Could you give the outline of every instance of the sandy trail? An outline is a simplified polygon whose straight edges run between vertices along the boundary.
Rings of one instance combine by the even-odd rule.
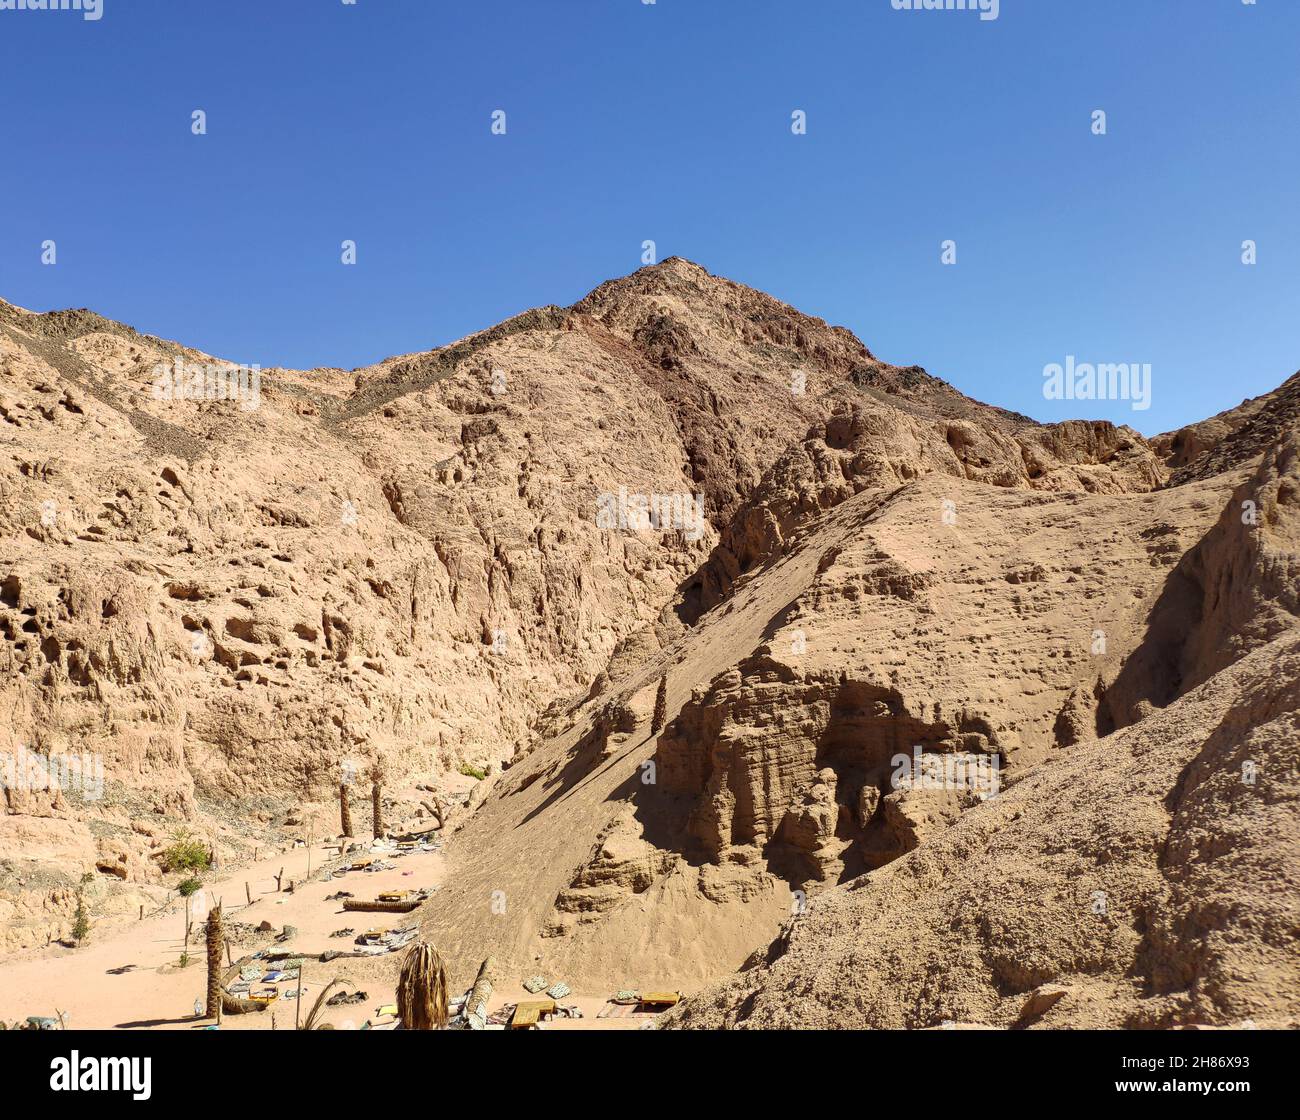
[[[193,1005],[205,992],[204,952],[200,933],[191,933],[189,966],[178,966],[184,946],[185,905],[176,899],[156,914],[105,933],[75,951],[56,946],[23,954],[0,964],[0,1017],[7,1021],[64,1011],[72,1029],[194,1027]],[[301,883],[308,866],[308,847],[298,847],[207,880],[203,889],[207,906],[221,898],[225,921],[256,925],[266,919],[278,929],[292,924],[299,932],[286,943],[270,943],[273,948],[315,953],[352,947],[351,938],[329,938],[331,931],[348,926],[358,929],[408,924],[408,915],[345,913],[339,901],[325,901],[325,896],[344,889],[359,897],[371,897],[380,890],[435,886],[441,877],[443,860],[439,853],[419,852],[394,860],[394,869],[372,873],[352,872],[341,878]],[[374,999],[363,1005],[333,1009],[328,1019],[364,1021],[380,1003],[393,1000],[393,984],[376,985],[382,973],[395,971],[388,958],[348,958],[307,968],[303,1015],[322,985],[335,975],[352,976]],[[271,1029],[271,1014],[227,1016],[222,1029]],[[338,851],[321,843],[310,850],[313,873]],[[283,1000],[276,1009],[276,1026],[292,1026],[293,1006]],[[275,892],[275,875],[284,867],[284,883],[297,882],[295,892]],[[236,957],[268,943],[233,944]],[[196,931],[206,916],[206,907],[193,915]],[[249,882],[254,903],[245,904],[244,882]]]
[[[308,866],[308,847],[297,847],[205,880],[203,906],[194,908],[188,967],[178,964],[184,948],[185,904],[179,898],[145,919],[105,931],[77,950],[56,946],[23,954],[0,964],[0,1019],[10,1022],[64,1011],[70,1029],[202,1029],[212,1022],[193,1013],[194,1001],[205,999],[205,953],[199,930],[208,907],[221,898],[225,922],[253,925],[268,921],[278,930],[289,924],[298,930],[287,942],[233,943],[235,957],[263,946],[312,954],[353,948],[352,938],[331,938],[336,929],[404,926],[415,922],[416,915],[344,912],[340,901],[325,898],[339,891],[370,898],[382,890],[438,886],[446,869],[443,854],[422,851],[392,860],[394,868],[378,872],[351,872],[336,878],[303,882]],[[301,1013],[304,1018],[322,987],[335,977],[346,977],[368,996],[364,1002],[326,1009],[321,1020],[341,1030],[360,1026],[369,1019],[376,1029],[393,1029],[392,1016],[376,1016],[380,1007],[394,1002],[399,953],[380,957],[339,959],[326,963],[306,962]],[[647,1019],[596,1019],[606,995],[575,993],[562,1002],[580,1007],[582,1020],[555,1020],[546,1029],[639,1029]],[[281,998],[268,1013],[224,1017],[222,1029],[243,1030],[293,1029],[296,1009],[293,1001]],[[532,997],[516,981],[501,985],[491,1002],[491,1009]],[[311,847],[310,863],[313,873],[338,853],[336,844]],[[296,882],[293,893],[275,890],[275,876],[283,867],[283,883]],[[244,902],[244,882],[251,884],[252,906]],[[294,981],[280,984],[281,992],[297,987]]]

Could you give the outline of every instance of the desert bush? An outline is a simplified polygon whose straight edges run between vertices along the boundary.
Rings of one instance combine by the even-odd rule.
[[[173,835],[173,842],[162,854],[163,869],[167,871],[192,871],[208,869],[210,862],[210,853],[208,847],[200,840],[183,829]]]

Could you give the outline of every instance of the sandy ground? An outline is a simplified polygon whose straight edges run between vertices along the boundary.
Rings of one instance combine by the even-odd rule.
[[[184,946],[185,905],[177,899],[155,914],[92,937],[84,947],[73,950],[55,946],[0,962],[0,1019],[10,1022],[63,1011],[70,1029],[204,1029],[213,1023],[193,1014],[194,1002],[205,998],[205,955],[200,933],[191,933],[188,966],[179,965]],[[308,869],[308,848],[300,847],[218,875],[205,883],[204,909],[220,898],[226,922],[256,925],[266,920],[278,929],[291,924],[298,932],[289,941],[234,944],[235,957],[263,946],[312,954],[352,948],[352,938],[331,938],[334,930],[412,925],[418,915],[350,913],[325,896],[344,890],[363,898],[384,890],[438,886],[445,868],[441,853],[419,852],[392,860],[394,868],[378,872],[351,872],[341,877],[298,883],[293,893],[276,891],[275,876],[283,867],[285,884],[303,879]],[[343,958],[327,963],[306,962],[301,1014],[305,1018],[319,991],[334,977],[345,977],[368,995],[364,1002],[327,1009],[321,1020],[339,1029],[359,1028],[369,1019],[374,1029],[393,1029],[393,1017],[377,1015],[378,1008],[394,1002],[399,953],[371,958]],[[638,1029],[650,1021],[644,1018],[597,1019],[608,994],[575,993],[562,1002],[581,1008],[583,1020],[555,1020],[544,1029]],[[283,998],[264,1013],[224,1017],[222,1029],[245,1030],[293,1029],[296,1002]],[[532,998],[517,982],[501,985],[490,1007]],[[316,870],[338,851],[324,844],[311,848],[311,867]],[[244,882],[250,883],[252,906],[244,902]],[[292,981],[279,985],[282,992],[299,986]],[[196,931],[206,915],[195,912]]]

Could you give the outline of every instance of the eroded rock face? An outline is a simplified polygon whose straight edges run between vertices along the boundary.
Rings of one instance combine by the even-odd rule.
[[[1180,558],[1153,607],[1144,640],[1102,697],[1101,724],[1105,730],[1127,725],[1206,680],[1250,651],[1292,628],[1300,611],[1300,451],[1299,429],[1273,445],[1235,489],[1212,530]]]
[[[939,473],[1001,487],[1111,494],[1149,491],[1162,483],[1163,471],[1154,453],[1139,433],[1104,422],[1073,421],[1046,427],[969,402],[964,416],[953,417],[951,408],[929,415],[869,401],[839,402],[831,416],[778,459],[756,490],[728,525],[687,601],[696,609],[708,609],[725,599],[737,577],[775,555],[800,526],[856,494],[875,489],[894,488],[925,474]]]
[[[456,843],[466,854],[428,919],[429,934],[469,957],[480,944],[507,960],[535,961],[599,987],[632,974],[668,984],[736,967],[797,908],[925,847],[989,798],[969,780],[984,759],[1007,784],[1098,739],[1103,697],[1146,638],[1153,609],[1181,561],[1213,528],[1235,489],[1232,477],[1148,494],[1058,494],[988,486],[935,473],[898,488],[855,494],[810,522],[780,554],[742,579],[725,602],[640,667],[539,727],[539,739]],[[591,842],[615,824],[639,855],[614,867]],[[501,921],[483,914],[482,902],[494,889],[524,900]],[[600,882],[599,902],[573,920],[574,891]],[[607,733],[609,705],[636,713],[635,730]],[[651,733],[653,698],[667,676],[667,724]],[[916,763],[921,780],[897,780],[897,755]],[[952,776],[935,787],[924,779],[936,772]]]
[[[1015,444],[1031,469],[973,479],[943,460],[954,447],[916,440],[917,460],[896,449],[915,412],[908,406],[894,423],[870,425],[850,407],[827,420],[880,438],[885,466],[867,464],[874,445],[863,436],[860,475],[821,440],[800,441],[776,463],[726,527],[708,563],[682,590],[677,614],[695,622],[684,634],[661,626],[667,646],[614,658],[597,702],[579,703],[539,728],[539,739],[465,834],[463,851],[500,853],[488,866],[459,870],[428,921],[431,937],[550,967],[599,987],[632,974],[672,985],[738,965],[792,913],[923,854],[996,798],[970,779],[996,765],[1002,790],[1110,738],[1114,715],[1151,652],[1161,653],[1164,610],[1204,554],[1224,552],[1215,542],[1239,513],[1246,473],[1213,474],[1178,488],[1148,489],[1158,472],[1140,438],[1081,424],[1069,443],[1079,461],[1066,465],[1041,429]],[[1233,562],[1252,628],[1238,645],[1243,651],[1295,626],[1296,611],[1267,573],[1286,570],[1284,539],[1268,564]],[[1012,966],[1012,953],[993,983],[1041,995],[1006,1008],[1012,1022],[1060,1002],[1047,968]],[[1168,692],[1136,691],[1127,720],[1156,718],[1192,686],[1191,676],[1177,676]],[[479,918],[480,898],[494,886],[527,899],[513,919],[493,924]],[[643,714],[618,743],[602,733],[602,709],[621,698]],[[612,827],[637,857],[613,862],[581,840]],[[667,723],[652,731],[649,698],[667,677]],[[572,921],[575,893],[600,882],[599,904]],[[975,467],[992,469],[993,457],[957,440]],[[913,779],[900,781],[891,763],[901,756],[914,761]],[[1101,462],[1090,462],[1086,433],[1098,436]],[[1269,525],[1286,519],[1266,502],[1257,502]],[[527,889],[512,866],[517,859],[531,868]],[[605,745],[595,766],[588,746],[593,734]],[[997,448],[1006,431],[994,425],[987,444]],[[1004,934],[991,927],[974,934],[986,942]]]
[[[0,947],[42,943],[71,912],[80,874],[95,871],[97,914],[121,913],[168,885],[159,857],[182,823],[224,853],[243,850],[313,797],[333,799],[341,763],[378,764],[426,789],[465,762],[491,774],[450,817],[452,873],[422,921],[466,984],[484,956],[592,986],[700,987],[753,957],[752,986],[725,989],[682,1014],[779,1019],[764,985],[795,984],[822,1022],[922,1025],[935,1021],[1086,1020],[1113,996],[1085,979],[1140,966],[1167,1002],[1126,1009],[1134,1023],[1183,1021],[1197,1008],[1275,1007],[1238,977],[1286,941],[1276,912],[1232,954],[1188,945],[1215,921],[1209,894],[1223,882],[1197,830],[1222,827],[1240,740],[1204,741],[1188,816],[1174,828],[1167,773],[1189,765],[1198,721],[1242,701],[1270,734],[1293,717],[1287,693],[1258,691],[1259,650],[1283,656],[1296,619],[1296,459],[1288,389],[1178,443],[1084,420],[1046,427],[971,400],[921,370],[880,363],[853,335],[677,259],[603,286],[572,308],[542,307],[437,351],[393,358],[363,370],[265,371],[257,409],[230,400],[157,400],[150,390],[155,363],[213,359],[79,311],[37,316],[0,304],[0,427],[10,459],[0,479],[0,751],[88,752],[103,763],[102,798],[63,789],[7,789],[0,829]],[[809,962],[823,950],[854,971],[880,972],[849,896],[898,880],[886,907],[896,940],[957,924],[955,961],[977,979],[937,995],[905,968],[904,987],[837,995]],[[1085,869],[1140,917],[1081,932],[1059,882]],[[610,496],[678,499],[658,527],[599,520]],[[1161,925],[1149,860],[1166,843],[1180,858],[1178,910]],[[1272,810],[1231,831],[1239,864],[1278,873],[1256,850]],[[1143,779],[1097,759],[1147,756],[1161,727],[1179,744]],[[1022,819],[1024,860],[969,871]],[[819,912],[831,917],[805,957],[786,952]],[[978,891],[1002,891],[1006,906],[973,906]],[[912,914],[903,900],[920,889],[935,899]]]
[[[1273,392],[1245,401],[1238,407],[1152,440],[1152,448],[1172,472],[1171,481],[1177,485],[1247,466],[1300,426],[1300,374],[1294,374]]]
[[[1300,638],[1294,630],[1246,656],[1141,723],[1063,754],[926,840],[906,856],[842,889],[820,893],[744,971],[689,1000],[666,1025],[717,1028],[923,1028],[953,1022],[1001,1027],[1154,1028],[1189,1025],[1293,1025],[1300,1002],[1294,871],[1300,837],[1296,779],[1300,722]]]
[[[219,366],[217,360],[80,311],[35,315],[0,304],[0,424],[11,458],[0,479],[0,700],[10,713],[0,750],[88,751],[103,762],[106,797],[70,812],[108,820],[109,806],[214,833],[220,815],[230,843],[255,842],[256,817],[334,788],[341,761],[388,758],[400,774],[508,758],[530,738],[530,723],[555,700],[582,693],[620,647],[659,646],[654,623],[680,583],[705,560],[727,507],[783,444],[825,412],[815,389],[792,409],[788,370],[774,359],[757,362],[745,336],[715,336],[708,292],[732,287],[685,262],[671,262],[622,285],[607,286],[585,309],[542,308],[433,354],[400,356],[358,372],[262,370],[258,401],[156,397],[157,365]],[[597,524],[600,495],[702,496],[700,523],[629,532]],[[814,364],[818,353],[865,356],[860,342],[785,308]],[[776,313],[777,300],[737,288],[722,326]],[[0,943],[44,943],[50,930],[8,926]],[[91,861],[58,870],[69,885]],[[9,799],[9,814],[25,813],[27,801]],[[705,293],[689,306],[677,292]]]

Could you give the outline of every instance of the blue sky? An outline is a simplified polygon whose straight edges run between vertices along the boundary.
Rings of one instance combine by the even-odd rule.
[[[101,21],[66,12],[0,11],[0,68],[7,96],[0,131],[0,296],[36,311],[78,305],[237,361],[270,365],[351,367],[448,342],[534,305],[572,302],[603,280],[639,268],[643,240],[850,328],[882,359],[925,367],[973,396],[1049,421],[1080,415],[1108,417],[1151,433],[1174,428],[1271,389],[1300,367],[1300,2],[1279,0],[1003,0],[996,22],[965,12],[896,12],[886,0],[356,0],[105,0]],[[1152,363],[1152,406],[1044,400],[1042,369],[1066,360]],[[340,264],[341,240],[357,241],[358,264]],[[194,108],[208,113],[208,135],[190,133]],[[1108,135],[1092,135],[1092,110],[1107,111]],[[957,241],[957,265],[939,263],[943,240]],[[1258,242],[1258,265],[1241,264],[1243,240]],[[43,240],[57,241],[58,264],[41,265]],[[491,134],[493,110],[507,111],[507,135]],[[807,112],[807,135],[791,133],[792,110]]]

